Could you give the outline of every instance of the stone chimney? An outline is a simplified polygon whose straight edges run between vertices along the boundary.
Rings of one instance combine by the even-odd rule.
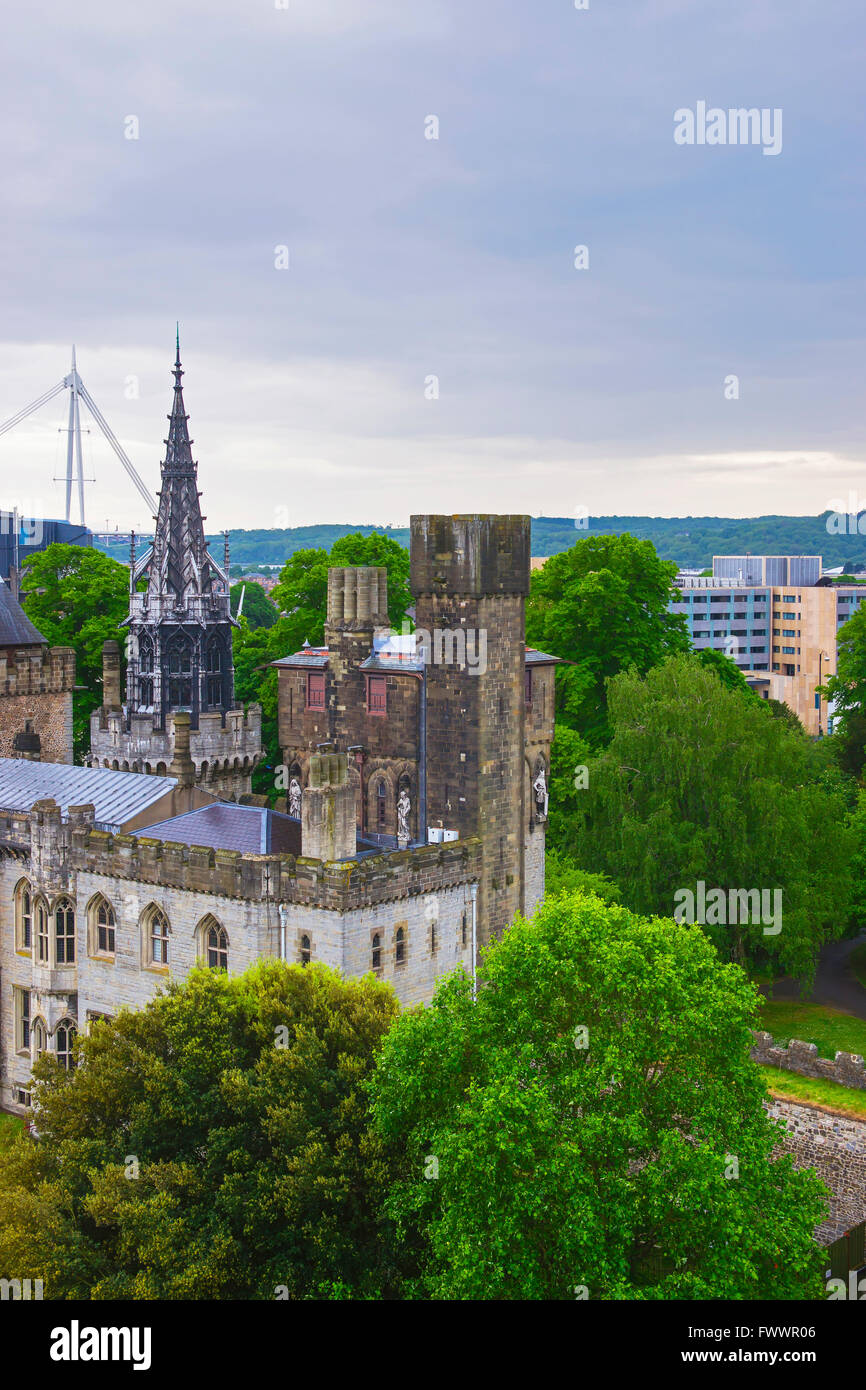
[[[314,754],[309,763],[309,783],[302,793],[301,824],[301,848],[303,856],[326,862],[344,860],[356,855],[356,817],[354,788],[349,780],[347,755],[342,753]]]
[[[120,668],[120,651],[119,644],[113,640],[106,640],[103,645],[102,651],[103,669],[103,708],[115,710],[121,709]]]
[[[167,774],[177,778],[178,789],[194,787],[196,780],[196,770],[190,754],[190,726],[191,722],[189,713],[184,711],[175,711],[171,717],[173,724],[173,756]]]

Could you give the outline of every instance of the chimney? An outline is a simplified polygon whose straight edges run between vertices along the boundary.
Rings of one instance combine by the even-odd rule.
[[[167,774],[177,778],[178,789],[194,787],[196,780],[196,769],[190,754],[190,714],[184,711],[175,711],[171,717],[173,722],[173,756]]]
[[[348,757],[343,753],[313,754],[309,766],[309,784],[302,792],[301,825],[301,850],[303,856],[326,862],[344,860],[356,855],[356,817],[354,788],[348,777]]]
[[[120,678],[120,648],[116,640],[106,640],[103,645],[102,651],[103,669],[103,708],[117,710],[121,708]]]

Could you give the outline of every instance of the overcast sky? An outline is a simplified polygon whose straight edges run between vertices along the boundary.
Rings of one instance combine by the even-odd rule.
[[[64,376],[74,340],[82,377],[151,490],[155,491],[170,399],[175,319],[180,319],[187,406],[208,527],[404,521],[418,510],[691,514],[817,513],[854,489],[866,503],[864,427],[864,221],[866,18],[861,0],[589,0],[588,11],[562,0],[80,0],[7,7],[0,58],[0,161],[3,171],[0,421]],[[61,396],[0,441],[0,503],[61,516],[65,407]],[[782,149],[675,144],[674,111],[698,105],[782,109]],[[143,525],[145,508],[100,436],[86,436],[88,522]],[[589,269],[574,269],[576,245],[589,247]],[[725,377],[739,377],[739,399],[725,399]],[[289,269],[274,265],[286,245]]]

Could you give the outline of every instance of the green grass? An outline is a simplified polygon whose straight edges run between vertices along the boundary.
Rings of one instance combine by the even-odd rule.
[[[817,1045],[819,1055],[832,1060],[838,1050],[866,1055],[866,1021],[844,1012],[820,1005],[799,1001],[765,1001],[759,1011],[759,1026],[765,1031],[770,1032],[777,1043],[784,1046],[793,1038]]]
[[[866,1091],[852,1089],[830,1081],[805,1077],[774,1067],[761,1065],[759,1069],[769,1091],[782,1098],[824,1105],[853,1118],[866,1119]]]

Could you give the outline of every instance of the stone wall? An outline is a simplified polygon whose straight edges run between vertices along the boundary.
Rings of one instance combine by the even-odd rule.
[[[793,1039],[786,1048],[775,1044],[771,1034],[757,1031],[754,1035],[755,1042],[751,1050],[751,1058],[760,1064],[774,1066],[809,1077],[831,1081],[851,1088],[866,1090],[866,1067],[863,1056],[837,1050],[834,1060],[820,1057],[816,1045]]]
[[[829,1217],[817,1228],[816,1235],[821,1244],[829,1244],[866,1218],[866,1121],[849,1118],[799,1103],[773,1099],[766,1107],[772,1118],[783,1120],[788,1132],[775,1151],[775,1155],[790,1154],[797,1168],[813,1167],[829,1188],[831,1195]]]

